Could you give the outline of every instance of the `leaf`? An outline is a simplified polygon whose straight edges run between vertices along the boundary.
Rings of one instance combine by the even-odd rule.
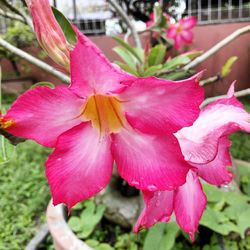
[[[135,59],[133,55],[131,55],[131,53],[123,47],[117,47],[113,48],[113,49],[123,60],[128,66],[134,70],[136,70],[136,64]]]
[[[191,60],[192,60],[197,57],[201,55],[203,52],[204,51],[200,51],[194,50],[195,51],[191,51],[186,53],[180,56],[186,56],[187,57]]]
[[[116,64],[122,69],[127,72],[132,74],[136,76],[139,76],[138,72],[136,71],[128,65],[118,61],[113,62]]]
[[[162,67],[161,63],[160,65],[150,66],[152,67],[147,68],[147,70],[142,73],[142,76],[152,76],[159,72],[162,68]]]
[[[53,89],[54,87],[55,89],[55,85],[53,83],[49,82],[39,82],[37,83],[32,85],[30,88],[33,89],[36,87],[41,86],[46,86]]]
[[[249,208],[243,212],[239,215],[238,225],[239,229],[239,232],[241,236],[241,238],[245,238],[245,232],[249,227],[250,229],[250,219],[249,221],[250,215],[250,208]]]
[[[166,47],[164,45],[160,44],[154,47],[149,51],[148,60],[148,65],[151,66],[158,65],[162,63],[165,57],[166,53]]]
[[[185,56],[182,55],[178,56],[170,60],[163,65],[163,69],[166,70],[172,70],[178,68],[178,67],[186,64],[190,62],[191,61],[188,56]]]
[[[133,48],[127,43],[125,42],[120,38],[116,36],[111,37],[127,50],[133,55],[137,58],[140,63],[143,63],[143,58],[141,58],[141,54],[137,53],[139,52]]]
[[[160,249],[161,242],[163,238],[164,235],[165,225],[164,223],[159,223],[157,224],[149,230],[146,236],[143,248],[143,250],[147,250]]]
[[[82,228],[81,222],[80,218],[75,216],[71,216],[68,222],[68,224],[73,231],[77,232],[81,232]]]
[[[113,250],[115,249],[108,244],[106,243],[102,243],[95,248],[97,250]]]
[[[54,15],[64,34],[66,39],[70,45],[71,44],[73,46],[76,44],[77,40],[77,36],[70,22],[59,10],[52,6],[52,8],[51,6]]]
[[[202,225],[210,229],[223,235],[227,235],[231,232],[239,232],[239,230],[237,226],[231,222],[227,218],[222,212],[212,210],[210,207],[207,207],[200,221],[200,225]]]
[[[175,72],[162,75],[160,77],[164,79],[173,80],[178,80],[188,77],[190,74],[188,72],[184,71],[178,71],[180,72]]]
[[[4,164],[10,161],[15,154],[16,150],[16,147],[10,143],[8,139],[7,140],[4,136],[0,136],[0,164]]]
[[[180,231],[180,229],[178,225],[174,222],[168,222],[165,227],[165,233],[161,241],[160,247],[159,250],[171,250],[175,243],[175,240],[177,236]]]
[[[238,58],[239,57],[233,56],[229,58],[223,66],[221,72],[221,77],[223,77],[223,78],[230,74],[230,73],[232,69],[233,64],[235,63]]]

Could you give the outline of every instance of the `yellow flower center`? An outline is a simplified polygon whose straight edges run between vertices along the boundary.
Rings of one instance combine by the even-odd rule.
[[[125,123],[125,119],[121,103],[117,98],[110,96],[98,95],[98,94],[89,97],[85,106],[82,114],[83,116],[86,120],[90,120],[92,122],[92,126],[99,130],[101,134],[107,132],[111,133],[115,133],[119,132],[122,127],[123,127]]]
[[[178,25],[177,30],[176,29],[177,33],[181,33],[183,30],[182,26],[180,25]]]

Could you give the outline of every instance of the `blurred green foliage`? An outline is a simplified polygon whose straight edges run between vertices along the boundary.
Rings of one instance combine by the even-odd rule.
[[[44,175],[44,162],[49,152],[49,150],[42,147],[31,141],[26,142],[18,145],[16,149],[16,156],[7,163],[5,164],[0,164],[0,192],[1,196],[0,201],[0,250],[15,250],[24,249],[25,245],[33,236],[35,234],[36,226],[44,221],[44,213],[50,197],[49,188]]]

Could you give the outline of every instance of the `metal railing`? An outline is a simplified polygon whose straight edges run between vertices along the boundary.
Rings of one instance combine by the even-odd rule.
[[[211,0],[187,0],[187,8],[184,14],[190,15],[197,16],[198,24],[202,25],[205,24],[217,24],[224,23],[237,22],[250,21],[250,1],[238,0],[239,1],[233,0],[219,0],[215,1]]]

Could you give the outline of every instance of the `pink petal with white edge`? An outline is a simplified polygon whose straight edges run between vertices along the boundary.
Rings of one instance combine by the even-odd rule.
[[[46,173],[52,194],[54,205],[65,203],[70,211],[71,207],[77,203],[91,197],[103,189],[109,181],[112,173],[113,163],[113,159],[111,155],[110,144],[110,137],[101,137],[98,131],[92,128],[91,123],[83,123],[62,134],[58,140],[55,151],[50,155],[46,163]]]
[[[232,133],[238,130],[242,130],[250,133],[250,114],[247,113],[242,106],[242,105],[232,94],[232,89],[230,89],[230,93],[228,97],[219,100],[214,102],[206,107],[201,111],[200,115],[197,119],[192,126],[183,128],[175,134],[180,144],[182,152],[186,160],[192,163],[202,164],[207,163],[213,160],[216,156],[218,151],[218,147],[219,139],[224,136]]]
[[[114,158],[116,162],[118,171],[122,178],[124,178],[130,185],[142,190],[154,191],[161,190],[171,190],[185,183],[186,175],[190,167],[184,160],[180,150],[179,145],[175,137],[171,136],[159,136],[144,134],[137,131],[123,129],[119,134],[114,134],[113,137],[112,150]]]
[[[192,43],[193,39],[193,35],[191,31],[185,31],[185,30],[181,32],[181,36],[182,38],[185,42],[186,43]]]
[[[137,221],[133,229],[134,232],[137,233],[143,228],[148,228],[152,227],[155,223],[160,222],[165,222],[169,221],[171,215],[173,210],[174,200],[174,191],[157,191],[155,192],[143,191],[143,195],[145,204],[145,207]]]
[[[135,77],[123,71],[117,67],[114,67],[96,46],[96,45],[80,32],[76,30],[78,37],[78,41],[76,45],[70,54],[71,68],[71,84],[70,89],[72,90],[81,96],[87,96],[94,93],[99,94],[107,94],[113,91],[117,91],[122,89],[126,86],[120,83],[130,79],[134,79]]]
[[[225,137],[222,137],[219,141],[218,150],[217,154],[214,160],[206,164],[192,164],[193,166],[197,168],[197,172],[199,176],[209,183],[213,185],[217,185],[218,186],[227,184],[231,181],[233,176],[232,172],[228,171],[228,167],[232,167],[232,163],[229,151],[229,147],[231,146],[231,142]]]
[[[177,131],[184,126],[190,126],[195,120],[198,117],[200,110],[199,106],[203,99],[203,89],[199,86],[198,81],[200,74],[198,74],[186,80],[174,82],[175,81],[164,80],[158,79],[154,77],[142,78],[132,82],[131,86],[118,95],[118,99],[122,101],[126,117],[131,126],[145,133],[159,134],[166,133],[172,133]]]
[[[174,204],[174,208],[177,222],[182,229],[189,234],[191,240],[194,240],[194,235],[198,228],[199,222],[204,210],[206,206],[207,200],[205,195],[203,191],[202,192],[202,187],[198,177],[195,172],[190,170],[187,176],[186,183],[182,186],[178,188],[175,195]]]
[[[179,22],[182,28],[186,30],[192,29],[197,23],[197,21],[196,17],[192,16],[188,16],[190,17],[186,17],[180,20],[180,22]]]
[[[85,100],[78,97],[66,87],[60,86],[53,89],[46,87],[37,87],[22,94],[14,103],[5,115],[5,119],[9,119],[14,121],[14,125],[7,130],[14,135],[34,140],[43,145],[49,147],[54,147],[58,136],[69,129],[79,124],[83,120],[80,116]]]

